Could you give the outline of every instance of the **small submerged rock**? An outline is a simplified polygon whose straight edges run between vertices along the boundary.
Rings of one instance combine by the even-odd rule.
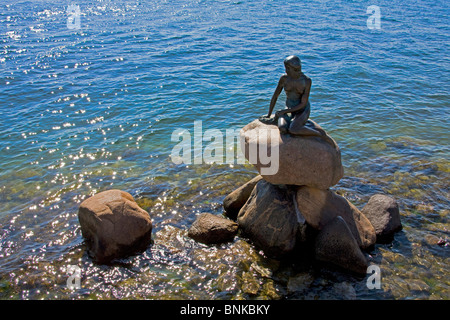
[[[430,286],[424,281],[420,279],[409,279],[407,283],[408,287],[410,291],[420,291],[429,292],[430,290]]]
[[[443,239],[431,234],[427,234],[426,236],[425,234],[424,240],[427,244],[431,246],[436,245]]]
[[[289,293],[306,293],[309,289],[314,280],[314,279],[313,275],[309,273],[303,272],[289,278],[287,285],[288,294]]]
[[[342,282],[333,284],[332,291],[334,299],[353,300],[357,299],[356,298],[356,293],[355,289],[352,284],[346,281]]]
[[[193,239],[199,242],[206,244],[214,244],[232,241],[237,233],[238,229],[238,224],[228,219],[209,213],[201,213],[197,218],[189,229],[188,232],[188,236]]]
[[[243,292],[252,296],[256,295],[260,289],[260,284],[257,279],[253,275],[251,272],[243,272],[241,276],[242,277],[237,278],[241,281],[240,287],[241,287]]]

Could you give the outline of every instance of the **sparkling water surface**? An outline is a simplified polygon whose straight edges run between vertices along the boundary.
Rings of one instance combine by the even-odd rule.
[[[3,1],[0,5],[0,127],[0,299],[449,299],[449,99],[449,3],[445,1],[223,1]],[[240,236],[231,243],[215,246],[203,246],[186,237],[187,230],[199,212],[223,213],[222,198],[257,173],[250,165],[226,164],[176,165],[169,156],[176,143],[170,138],[176,129],[194,130],[194,121],[201,121],[203,129],[238,129],[266,112],[279,77],[284,72],[283,59],[292,53],[301,56],[304,73],[312,78],[311,117],[335,139],[341,148],[345,177],[333,188],[361,209],[374,193],[386,193],[399,201],[403,227],[391,244],[377,245],[366,257],[381,268],[381,289],[368,290],[365,279],[325,267],[270,259]],[[78,204],[93,194],[113,188],[128,191],[152,217],[154,242],[145,252],[108,266],[94,264],[87,254],[77,218]],[[68,265],[77,265],[82,269],[81,290],[67,289]],[[381,29],[368,29],[366,7],[375,4],[381,8]],[[67,8],[72,5],[80,6],[80,29],[69,28]],[[283,108],[283,96],[279,98],[277,108]]]

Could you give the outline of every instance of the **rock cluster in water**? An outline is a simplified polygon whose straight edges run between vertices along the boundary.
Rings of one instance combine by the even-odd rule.
[[[256,120],[242,128],[241,134],[246,150],[252,147],[259,148],[258,131],[276,128],[277,133],[269,143],[274,143],[279,151],[279,168],[275,174],[259,174],[226,196],[223,202],[225,216],[220,216],[209,213],[200,214],[188,230],[188,236],[196,241],[206,244],[212,244],[232,241],[239,232],[256,246],[264,251],[267,256],[279,259],[307,252],[312,253],[316,260],[332,264],[353,272],[366,273],[368,263],[363,251],[371,248],[377,242],[391,241],[394,233],[402,228],[397,201],[388,196],[379,194],[372,196],[364,208],[360,210],[345,198],[330,190],[343,177],[343,170],[339,148],[335,141],[324,131],[325,136],[294,136],[287,134],[280,134],[276,126]],[[140,208],[129,193],[119,190],[108,190],[95,195],[82,202],[78,213],[82,234],[86,241],[88,251],[97,262],[103,263],[135,253],[146,248],[151,242],[152,223],[148,212]],[[261,173],[263,166],[257,158],[252,164]]]
[[[313,252],[315,259],[338,266],[347,270],[359,273],[366,273],[368,263],[363,251],[372,248],[376,242],[389,241],[395,232],[401,229],[400,215],[397,202],[389,196],[378,194],[373,196],[361,211],[345,198],[329,189],[344,176],[339,147],[329,135],[323,137],[315,136],[295,136],[287,134],[278,134],[275,139],[279,152],[279,171],[274,175],[259,175],[232,192],[225,198],[223,203],[226,216],[237,222],[241,233],[269,256],[279,258],[297,254],[300,247],[306,248]],[[247,151],[254,144],[258,144],[258,133],[275,126],[256,120],[243,128],[241,134]],[[263,167],[259,161],[253,161],[255,168],[261,173]]]

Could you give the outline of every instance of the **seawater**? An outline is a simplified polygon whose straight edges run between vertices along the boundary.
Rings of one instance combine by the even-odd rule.
[[[380,30],[367,27],[369,1],[52,1],[4,1],[0,5],[0,127],[0,299],[427,299],[449,299],[449,168],[449,81],[449,3],[445,1],[376,1],[380,9]],[[170,139],[176,129],[194,130],[194,121],[202,121],[203,130],[240,128],[268,111],[270,98],[283,71],[283,59],[292,53],[301,56],[304,73],[312,78],[311,116],[339,143],[346,176],[333,188],[361,209],[373,193],[385,193],[398,199],[404,228],[389,245],[377,245],[367,258],[381,269],[381,289],[368,290],[365,278],[303,263],[293,264],[271,260],[239,236],[232,243],[206,247],[190,240],[185,233],[199,212],[222,213],[222,198],[257,173],[251,166],[236,164],[174,164],[169,156],[176,143]],[[114,188],[129,191],[154,220],[154,243],[144,252],[109,266],[94,264],[87,255],[76,215],[80,203],[94,193]],[[81,290],[67,290],[68,265],[81,267]],[[79,21],[70,20],[69,6],[79,6]],[[283,95],[275,108],[283,108]]]

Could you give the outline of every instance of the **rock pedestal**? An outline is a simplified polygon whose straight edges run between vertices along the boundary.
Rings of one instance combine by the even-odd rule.
[[[322,129],[324,136],[296,136],[288,134],[281,134],[277,126],[269,124],[265,124],[259,120],[254,120],[242,129],[240,135],[243,142],[243,153],[248,161],[252,163],[265,180],[273,184],[308,186],[320,189],[326,189],[338,183],[343,175],[343,168],[341,162],[341,154],[339,148],[332,138]]]

